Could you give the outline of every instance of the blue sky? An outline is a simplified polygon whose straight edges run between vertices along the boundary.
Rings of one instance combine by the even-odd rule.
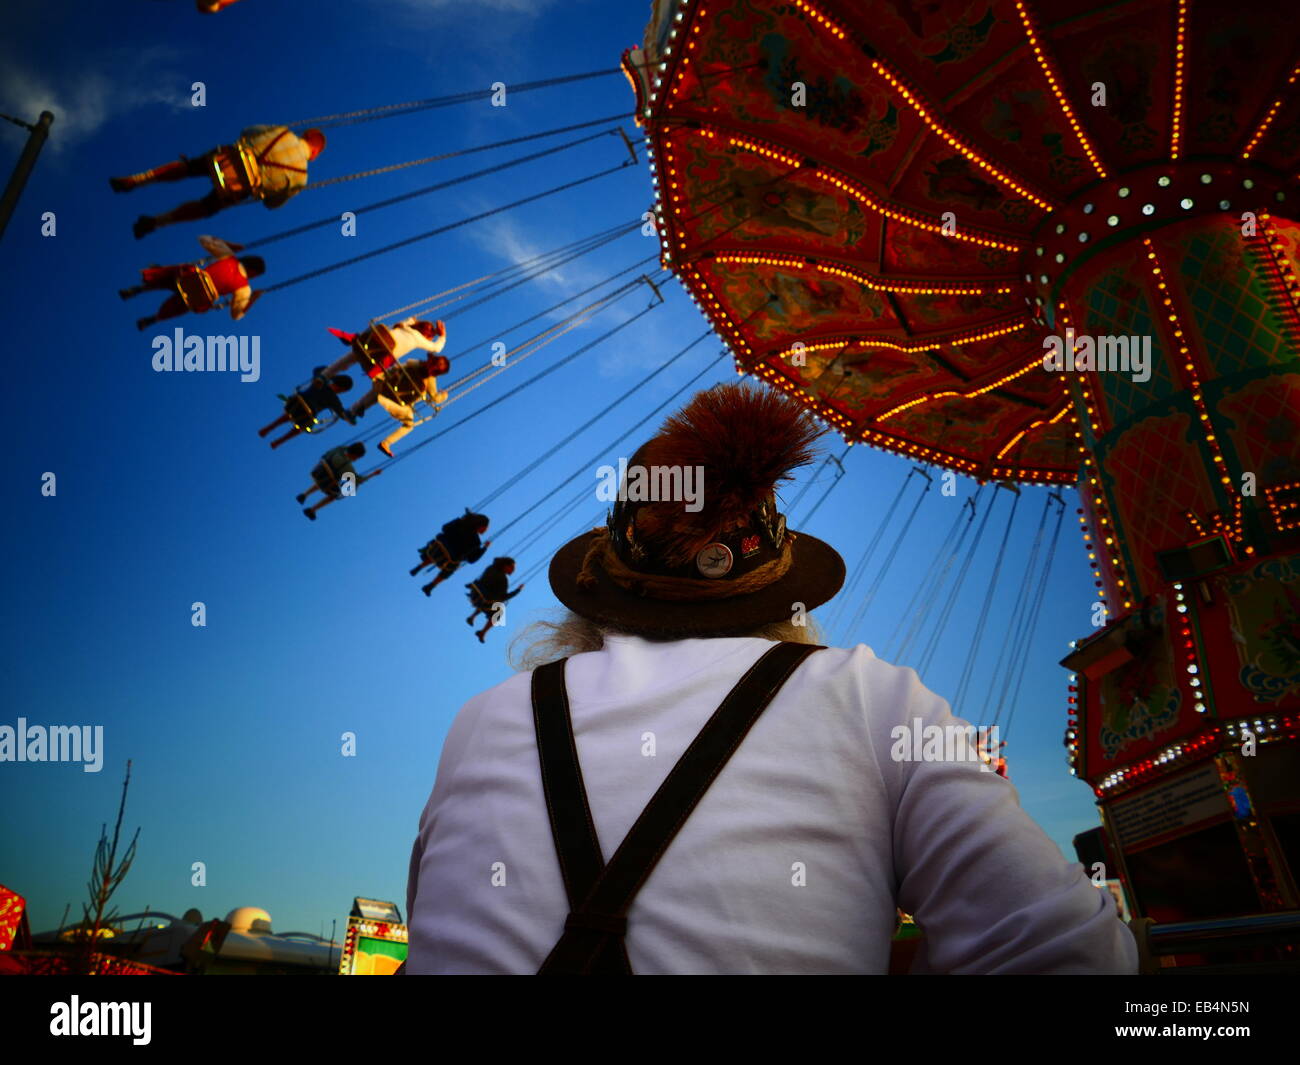
[[[307,193],[273,214],[253,205],[133,241],[131,220],[203,193],[199,180],[113,195],[106,180],[234,139],[240,128],[617,66],[622,49],[640,40],[649,3],[395,0],[313,3],[310,23],[294,19],[304,6],[245,0],[217,17],[199,17],[188,0],[134,0],[126,4],[40,3],[12,9],[0,51],[0,111],[33,119],[44,106],[57,112],[51,139],[2,244],[10,403],[3,723],[104,725],[104,771],[54,764],[0,764],[0,881],[28,896],[35,930],[54,926],[69,901],[77,914],[101,822],[114,818],[125,760],[134,759],[126,826],[141,826],[138,860],[115,900],[122,911],[267,908],[277,929],[327,930],[358,894],[404,902],[407,858],[450,720],[467,698],[507,677],[507,637],[555,602],[541,574],[511,604],[508,629],[479,646],[465,624],[464,576],[424,598],[408,572],[419,544],[698,336],[705,325],[681,287],[668,283],[666,304],[542,381],[422,449],[310,525],[294,502],[321,451],[349,440],[342,425],[271,452],[255,431],[280,412],[276,397],[341,350],[324,328],[360,329],[370,317],[640,215],[652,202],[645,165],[266,296],[239,328],[261,338],[262,380],[242,384],[235,375],[154,373],[150,338],[133,327],[161,298],[117,299],[142,265],[197,259],[199,232],[244,242],[539,149],[538,142]],[[1061,746],[1067,677],[1056,661],[1087,628],[1091,586],[1068,492],[1066,523],[1008,749],[1024,805],[1072,859],[1070,837],[1097,824],[1088,787],[1067,775]],[[477,103],[332,130],[312,177],[334,176],[632,110],[628,84],[620,75],[514,96],[504,109]],[[354,239],[331,226],[266,247],[269,284],[620,163],[626,150],[612,137],[360,218]],[[589,459],[702,370],[701,387],[735,375],[712,336],[508,491],[488,509],[498,528],[581,469],[594,494],[519,560],[522,574],[597,514],[595,467],[630,454],[649,426],[594,463]],[[463,345],[497,335],[512,346],[539,327],[505,335],[509,326],[655,252],[653,239],[634,234],[476,310],[447,318],[454,378],[487,357]],[[854,564],[909,468],[903,460],[853,447],[842,479],[808,526]],[[934,566],[938,542],[971,486],[963,480],[957,499],[931,492],[870,610],[850,637],[883,651],[893,641],[917,582]],[[474,393],[402,443],[408,447],[479,408],[645,307],[641,290]],[[925,682],[950,697],[962,671],[1007,511],[998,510]],[[1045,492],[1033,487],[1023,497],[972,688],[976,722]],[[577,489],[571,486],[493,544],[508,549]],[[796,529],[829,482],[823,470],[790,519]],[[0,128],[0,167],[17,158],[24,134]],[[195,332],[233,332],[226,317],[177,321]],[[340,757],[342,732],[357,733],[357,757]],[[192,862],[206,862],[207,887],[190,886]],[[207,107],[189,106],[193,82],[206,83]],[[57,236],[39,235],[44,211],[56,213]],[[57,474],[57,496],[40,495],[43,473]],[[207,626],[191,625],[191,603],[205,603]]]

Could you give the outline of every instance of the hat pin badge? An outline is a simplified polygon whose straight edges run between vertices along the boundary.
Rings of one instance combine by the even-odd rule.
[[[733,568],[734,560],[731,550],[725,544],[714,542],[707,545],[697,553],[695,560],[696,568],[705,578],[719,578],[725,576]]]

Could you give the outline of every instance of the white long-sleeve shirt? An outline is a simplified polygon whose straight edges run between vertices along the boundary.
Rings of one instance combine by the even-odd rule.
[[[893,761],[895,725],[965,725],[908,669],[893,667],[862,646],[814,652],[788,680],[709,788],[635,898],[628,915],[627,949],[634,973],[885,973],[897,907],[914,915],[925,934],[925,954],[914,970],[967,973],[1135,973],[1137,949],[1108,892],[1097,889],[1022,810],[1013,785],[972,761]],[[530,702],[530,675],[524,672],[468,701],[451,726],[413,851],[408,890],[409,973],[534,973],[561,936],[568,907],[544,800]],[[607,861],[664,778],[741,675],[772,644],[757,638],[696,639],[665,643],[614,635],[601,651],[571,657],[565,673],[579,758],[603,855]]]
[[[392,353],[394,358],[400,361],[404,356],[417,349],[423,350],[432,354],[439,354],[446,344],[446,336],[436,334],[431,340],[412,326],[418,319],[411,317],[389,328],[394,344]]]

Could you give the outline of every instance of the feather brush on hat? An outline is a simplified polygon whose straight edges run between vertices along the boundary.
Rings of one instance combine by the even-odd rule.
[[[687,512],[680,501],[642,504],[636,511],[636,540],[670,566],[688,562],[720,533],[748,524],[754,511],[769,498],[778,483],[789,480],[794,470],[810,463],[815,456],[814,443],[825,431],[803,407],[773,389],[736,382],[698,393],[686,407],[667,418],[658,435],[642,446],[634,462],[643,466],[703,467],[702,510]]]

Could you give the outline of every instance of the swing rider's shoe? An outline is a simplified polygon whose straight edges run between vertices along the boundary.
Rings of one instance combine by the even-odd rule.
[[[156,230],[157,224],[152,216],[142,215],[136,221],[133,226],[133,233],[136,239],[141,239]]]
[[[394,457],[391,449],[386,442],[382,442],[378,445],[380,451],[390,458],[390,459]]]
[[[304,503],[306,498],[306,493],[302,494],[298,494],[296,497],[296,501],[300,504]]]
[[[303,512],[309,520],[314,521],[316,520],[316,514],[314,510],[310,508],[304,508]]]

